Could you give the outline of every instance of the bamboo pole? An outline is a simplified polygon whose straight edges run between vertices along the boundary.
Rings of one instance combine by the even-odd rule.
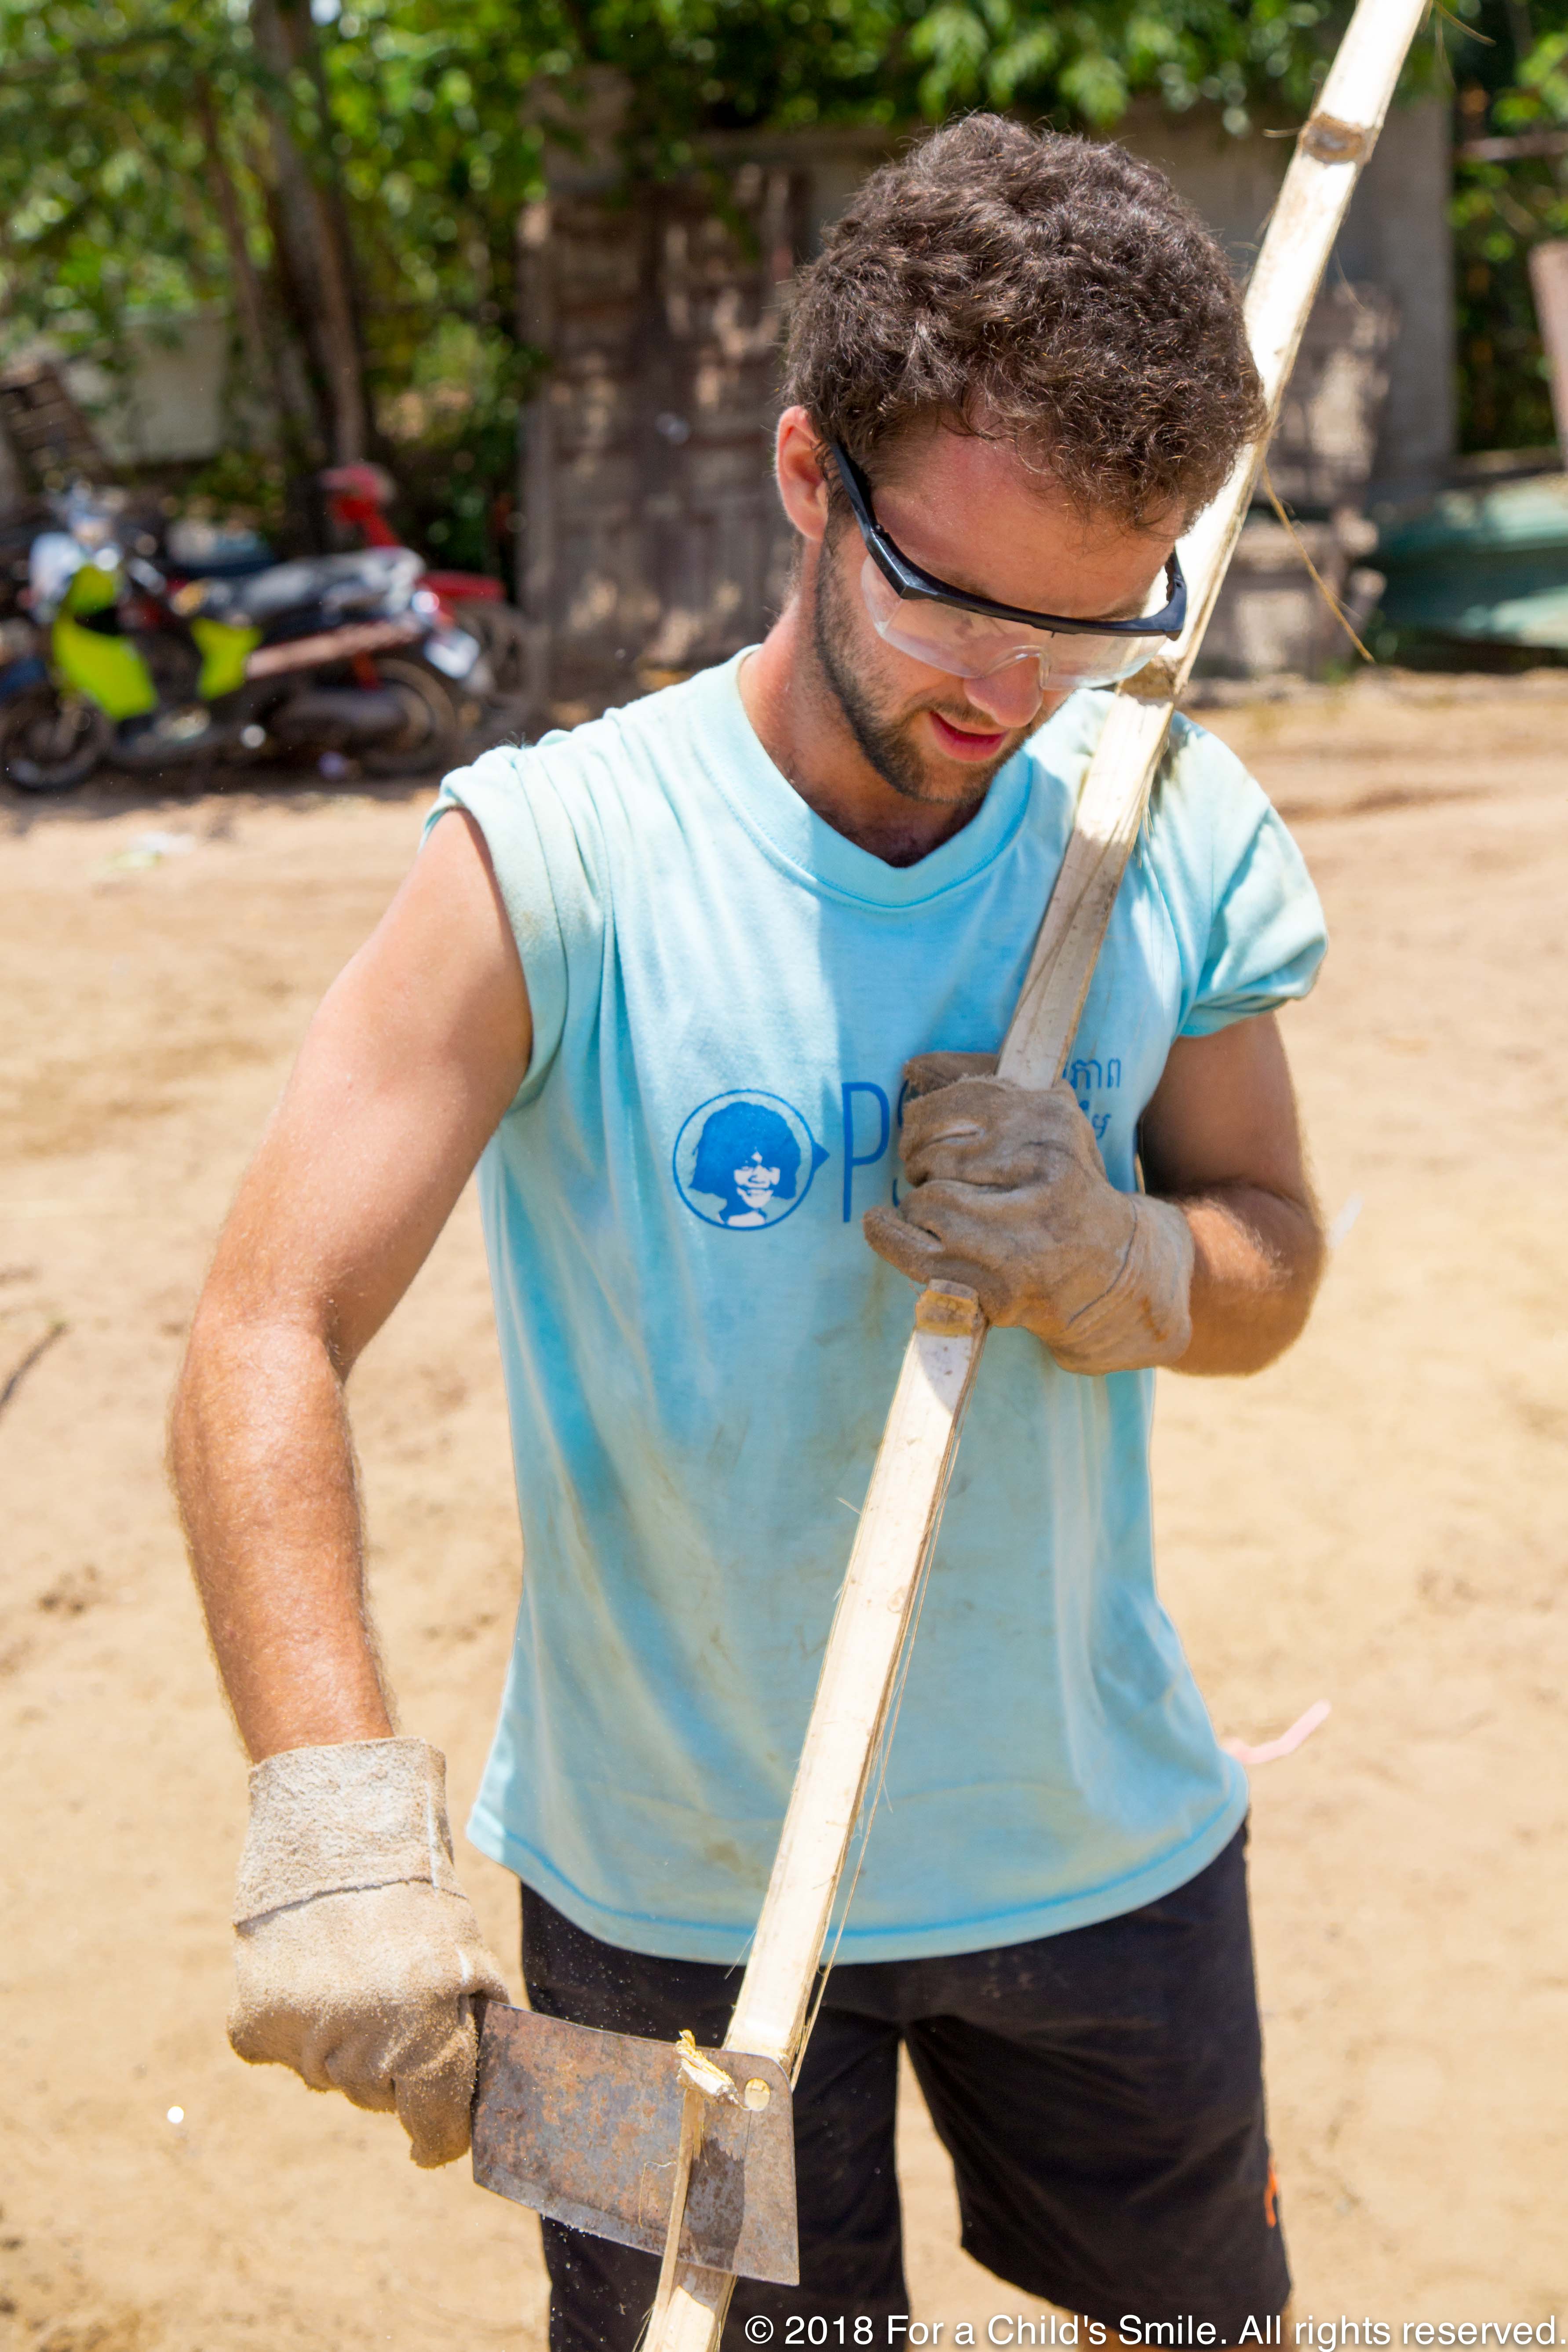
[[[922,1292],[837,1607],[766,1898],[724,2046],[773,2058],[793,2075],[804,2053],[807,2011],[857,1819],[881,1733],[987,1328],[976,1299],[958,1286],[934,1284]],[[1001,1075],[1039,1087],[1059,1076],[1075,1034],[1126,861],[1140,829],[1177,698],[1185,687],[1247,509],[1261,442],[1242,454],[1226,485],[1182,543],[1190,614],[1181,640],[1120,688],[1084,782],[1074,829],[1000,1056]],[[1374,143],[1426,0],[1360,0],[1313,111],[1302,130],[1247,289],[1245,319],[1272,431],[1305,324],[1359,173]],[[684,2265],[645,2352],[716,2352],[735,2280],[729,2274]]]

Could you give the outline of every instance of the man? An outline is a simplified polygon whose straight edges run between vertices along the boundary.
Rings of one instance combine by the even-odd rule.
[[[1061,1085],[1022,1090],[992,1073],[1113,681],[1180,627],[1178,538],[1258,425],[1258,394],[1223,257],[1156,173],[1121,153],[974,117],[872,177],[803,282],[792,323],[776,477],[800,551],[793,595],[763,646],[533,751],[494,752],[447,782],[419,860],[379,929],[328,994],[219,1247],[175,1409],[174,1463],[219,1664],[256,1769],[239,1896],[235,2047],[402,2116],[423,2164],[467,2146],[475,1997],[503,1989],[454,1875],[437,1755],[394,1727],[364,1612],[345,1376],[421,1263],[477,1161],[508,1387],[527,1558],[517,1649],[471,1835],[522,1880],[524,1977],[534,2006],[616,2031],[720,2039],[762,1898],[851,1535],[911,1316],[910,1277],[969,1283],[994,1322],[952,1486],[879,1812],[798,2088],[801,2288],[739,2287],[732,2320],[827,2321],[830,2341],[881,2341],[905,2302],[891,2125],[901,2042],[957,2167],[966,2245],[1013,2287],[1104,2322],[1207,2321],[1228,2341],[1282,2310],[1289,2288],[1267,2144],[1243,1855],[1246,1783],[1216,1742],[1153,1581],[1147,1460],[1153,1368],[1248,1373],[1277,1357],[1304,1323],[1322,1251],[1273,1008],[1309,989],[1324,945],[1315,895],[1265,798],[1219,745],[1180,725]],[[553,2347],[631,2352],[653,2294],[653,2260],[546,2223]]]

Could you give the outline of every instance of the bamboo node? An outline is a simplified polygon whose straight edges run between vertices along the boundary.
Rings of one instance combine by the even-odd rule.
[[[1329,114],[1315,114],[1309,119],[1299,142],[1301,149],[1315,160],[1327,163],[1359,162],[1370,147],[1373,133],[1363,127],[1351,124]]]
[[[967,1286],[937,1279],[925,1286],[916,1301],[915,1322],[918,1329],[931,1336],[955,1337],[970,1336],[980,1329],[983,1319],[978,1295]]]
[[[1121,682],[1118,692],[1135,700],[1157,704],[1173,699],[1179,689],[1177,666],[1169,655],[1158,655]]]

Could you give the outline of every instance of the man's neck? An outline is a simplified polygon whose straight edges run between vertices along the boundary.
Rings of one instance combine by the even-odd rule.
[[[821,674],[797,599],[792,599],[764,642],[742,666],[738,685],[745,712],[764,750],[796,793],[834,830],[892,867],[913,866],[965,826],[977,812],[984,792],[961,804],[915,800],[893,789],[866,759],[837,700]]]

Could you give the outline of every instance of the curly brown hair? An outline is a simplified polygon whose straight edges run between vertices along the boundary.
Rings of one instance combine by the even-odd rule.
[[[784,360],[784,401],[805,407],[825,441],[839,440],[864,464],[915,424],[931,420],[1013,439],[1082,508],[1140,526],[1174,505],[1188,520],[1217,492],[1243,445],[1261,431],[1265,412],[1235,284],[1222,247],[1161,173],[1116,146],[1032,130],[994,114],[960,120],[870,175],[799,280]]]

